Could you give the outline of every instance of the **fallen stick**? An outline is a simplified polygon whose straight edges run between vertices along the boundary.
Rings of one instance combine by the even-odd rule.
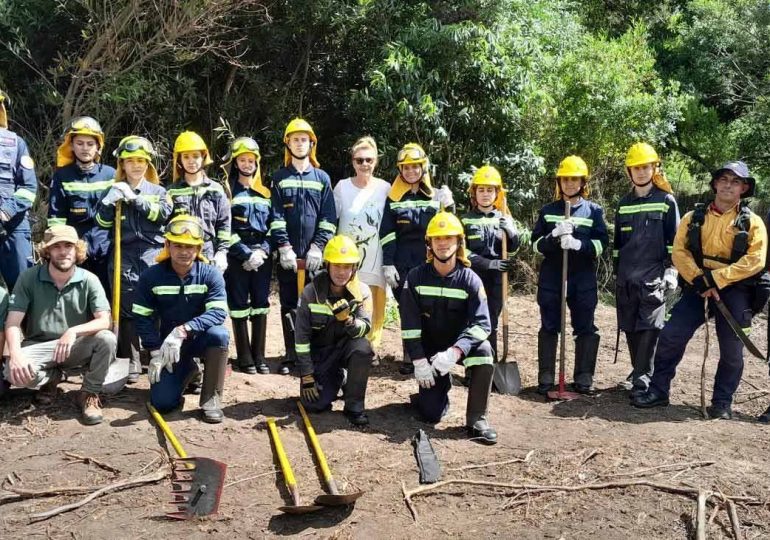
[[[70,458],[73,460],[82,462],[86,464],[93,464],[97,466],[114,474],[119,474],[123,471],[109,464],[92,457],[88,456],[81,456],[77,454],[70,452],[65,452],[65,456]]]
[[[18,495],[21,499],[50,497],[62,495],[74,495],[78,494],[89,493],[100,487],[96,486],[83,486],[61,487],[49,488],[40,490],[23,488],[15,486],[3,485],[2,489]]]
[[[736,540],[741,540],[742,537],[740,525],[740,522],[735,504],[732,500],[728,499],[727,498],[726,503],[727,509],[731,524],[734,536]]]
[[[713,465],[717,462],[714,461],[697,461],[693,462],[679,463],[666,464],[658,466],[646,468],[628,472],[624,472],[607,475],[602,475],[603,478],[610,478],[624,476],[635,476],[653,471],[660,471],[671,468],[677,469],[678,468],[688,469]]]
[[[535,450],[530,450],[524,458],[514,458],[509,460],[486,463],[482,464],[470,465],[459,467],[447,469],[447,471],[462,471],[475,469],[496,466],[509,464],[516,463],[527,463],[533,454]]]
[[[696,540],[706,540],[706,507],[707,493],[702,490],[698,490],[697,501],[696,530]]]
[[[54,516],[74,510],[83,506],[95,499],[105,494],[160,481],[170,476],[170,471],[165,467],[146,475],[134,478],[125,479],[105,486],[93,492],[83,499],[77,502],[57,507],[45,512],[29,515],[29,522],[34,523],[46,520]]]

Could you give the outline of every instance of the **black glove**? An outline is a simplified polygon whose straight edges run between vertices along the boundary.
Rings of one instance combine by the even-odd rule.
[[[507,272],[512,269],[513,265],[513,261],[509,259],[495,259],[490,261],[489,269],[500,272]]]
[[[705,269],[703,275],[696,277],[693,281],[693,286],[698,294],[703,294],[708,290],[712,288],[718,288],[713,278],[711,270]]]

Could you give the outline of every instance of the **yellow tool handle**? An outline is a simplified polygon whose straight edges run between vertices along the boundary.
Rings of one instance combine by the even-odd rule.
[[[117,335],[119,325],[120,313],[121,281],[121,239],[122,201],[117,201],[115,207],[115,226],[113,244],[114,255],[113,283],[112,314],[113,330]]]
[[[297,405],[302,416],[306,431],[309,437],[325,480],[330,489],[333,482],[333,478],[324,454],[321,448],[314,430],[307,414],[301,402],[297,401]]]
[[[286,455],[278,433],[274,418],[268,418],[267,423],[271,437],[273,441],[279,461],[286,485],[291,491],[296,487],[296,481],[290,463]]]
[[[157,410],[148,402],[147,407],[153,418],[158,425],[163,430],[164,434],[180,458],[187,458],[188,456],[165,421]]]

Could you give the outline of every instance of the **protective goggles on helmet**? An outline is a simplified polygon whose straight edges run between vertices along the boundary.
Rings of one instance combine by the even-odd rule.
[[[75,132],[87,131],[99,133],[102,133],[102,129],[99,123],[94,119],[90,117],[78,117],[73,120],[70,125],[68,131]]]
[[[147,139],[140,137],[131,137],[122,140],[117,148],[112,154],[117,157],[124,152],[133,152],[142,151],[151,156],[155,156],[156,154],[152,144]]]
[[[238,154],[248,152],[256,154],[259,154],[259,146],[253,139],[249,138],[238,138],[232,142],[230,149],[232,154]]]
[[[425,153],[418,148],[410,147],[401,149],[397,155],[397,163],[408,162],[415,162],[420,161],[425,159],[426,157]]]
[[[201,240],[203,237],[203,230],[199,223],[192,219],[181,219],[177,220],[173,220],[168,224],[166,229],[169,234],[176,236],[181,236],[188,234],[195,240]]]

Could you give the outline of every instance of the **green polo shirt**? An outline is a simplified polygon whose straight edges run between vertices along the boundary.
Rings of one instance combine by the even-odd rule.
[[[96,312],[110,311],[110,306],[103,288],[95,275],[78,267],[70,279],[61,290],[56,287],[48,271],[48,262],[29,268],[21,274],[10,297],[8,310],[25,313],[23,328],[26,342],[44,342],[58,339],[68,328],[89,322],[93,319]]]

